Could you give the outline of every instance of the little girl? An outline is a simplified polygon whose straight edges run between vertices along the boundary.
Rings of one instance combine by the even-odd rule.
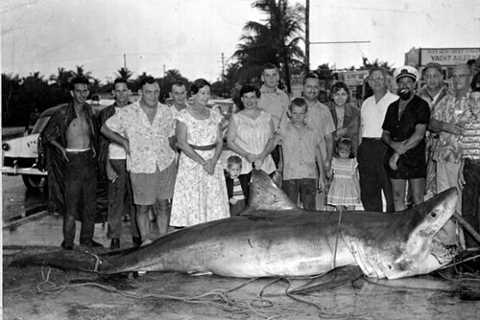
[[[358,173],[357,167],[358,165],[357,161],[352,152],[352,141],[347,138],[342,138],[337,142],[336,149],[336,155],[332,160],[331,170],[332,180],[328,194],[327,199],[328,204],[335,206],[337,210],[354,210],[356,205],[360,205],[360,191]]]

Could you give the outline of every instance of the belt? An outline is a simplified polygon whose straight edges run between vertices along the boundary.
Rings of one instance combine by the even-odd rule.
[[[79,153],[86,152],[92,150],[89,148],[66,148],[65,151],[69,153]]]
[[[200,146],[189,144],[192,149],[197,150],[203,151],[215,149],[217,144],[218,143],[216,143],[208,145]]]
[[[362,142],[363,140],[368,141],[380,141],[383,139],[379,138],[363,137],[362,138]]]

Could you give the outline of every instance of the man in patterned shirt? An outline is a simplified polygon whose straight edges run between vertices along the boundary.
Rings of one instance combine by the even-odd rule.
[[[478,232],[480,232],[480,206],[479,202],[480,192],[480,72],[474,78],[471,85],[472,92],[470,94],[467,103],[468,107],[461,121],[465,121],[462,140],[462,163],[459,175],[459,185],[463,186],[462,199],[462,214],[465,220]],[[467,248],[476,247],[479,245],[469,234],[465,233],[465,245]]]
[[[175,175],[175,153],[170,146],[169,138],[174,135],[174,120],[171,108],[158,102],[160,91],[159,85],[153,77],[148,77],[143,80],[141,87],[141,100],[125,107],[106,121],[102,128],[102,133],[111,140],[122,146],[128,154],[127,165],[130,173],[134,202],[137,206],[137,223],[144,245],[152,241],[146,237],[150,233],[148,211],[152,209],[156,218],[159,234],[167,233],[170,219],[170,205],[169,200],[173,195]]]
[[[462,133],[463,129],[460,123],[460,119],[467,109],[469,93],[469,86],[471,75],[470,70],[466,64],[456,66],[453,72],[453,91],[448,93],[437,105],[432,113],[431,120],[429,127],[431,131],[439,134],[438,144],[433,154],[433,160],[435,160],[437,165],[437,177],[436,181],[438,193],[452,187],[458,187],[458,181],[462,156],[461,141]],[[456,244],[456,229],[454,223],[449,221],[441,231],[439,235],[446,244]],[[458,200],[456,211],[461,214],[461,202]]]

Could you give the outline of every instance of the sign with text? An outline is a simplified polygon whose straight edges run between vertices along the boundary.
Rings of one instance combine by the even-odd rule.
[[[420,57],[420,65],[424,66],[425,65],[432,62],[440,64],[440,65],[449,66],[466,63],[469,59],[477,59],[480,55],[480,48],[453,48],[433,49],[421,48]]]
[[[368,71],[366,70],[360,70],[356,71],[350,71],[338,72],[340,80],[344,82],[347,86],[355,86],[362,85],[364,80],[366,79],[368,75]]]

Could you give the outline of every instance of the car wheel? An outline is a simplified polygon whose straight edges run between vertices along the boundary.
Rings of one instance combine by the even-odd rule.
[[[37,175],[22,175],[22,178],[25,185],[28,190],[38,190],[38,189],[46,187],[47,182],[46,177]]]

